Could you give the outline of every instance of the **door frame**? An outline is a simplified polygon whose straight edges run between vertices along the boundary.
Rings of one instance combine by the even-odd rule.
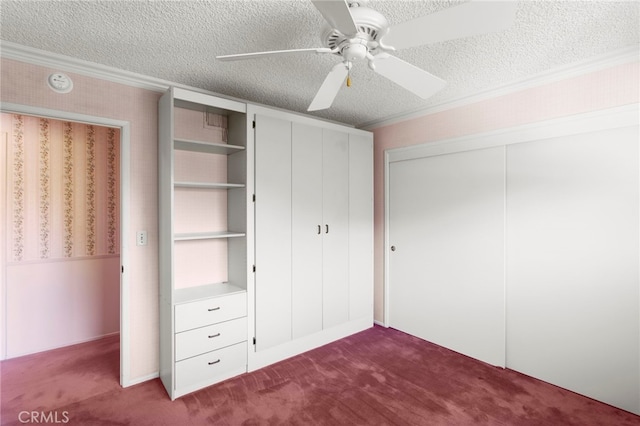
[[[124,268],[129,259],[129,250],[126,237],[129,233],[130,187],[130,122],[126,121],[51,109],[4,102],[0,104],[0,112],[5,113],[21,114],[64,121],[69,121],[106,127],[116,128],[120,130],[120,261],[121,269],[120,282],[120,386],[125,387],[130,385],[130,301],[129,292],[130,286],[128,268]],[[4,266],[7,260],[2,258],[3,271],[0,275],[0,285],[2,293],[3,311],[6,313],[6,272]],[[1,338],[2,353],[0,358],[5,359],[6,353],[6,322],[3,317],[2,323]]]

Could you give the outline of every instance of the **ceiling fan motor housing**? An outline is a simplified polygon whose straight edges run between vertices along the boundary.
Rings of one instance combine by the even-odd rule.
[[[380,38],[382,38],[386,32],[388,27],[388,22],[382,14],[374,10],[367,7],[351,7],[350,11],[358,31],[356,35],[346,35],[335,29],[326,25],[322,33],[322,41],[325,46],[333,50],[337,50],[338,54],[344,57],[345,60],[350,61],[357,59],[363,59],[369,51],[375,51]]]

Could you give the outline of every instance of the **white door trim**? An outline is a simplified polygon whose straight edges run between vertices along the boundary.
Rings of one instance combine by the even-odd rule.
[[[23,114],[60,120],[70,121],[116,128],[120,128],[120,261],[121,265],[120,284],[120,385],[126,387],[131,385],[130,376],[130,345],[129,320],[130,316],[129,285],[129,277],[128,268],[123,267],[128,264],[129,256],[128,239],[130,196],[130,123],[125,121],[45,108],[2,102],[0,106],[0,112]],[[6,281],[3,275],[2,280],[2,290],[4,294],[6,286]],[[6,331],[2,330],[2,339],[6,339]],[[6,350],[6,342],[1,346]],[[3,299],[6,304],[6,298]]]
[[[638,125],[640,118],[640,104],[635,103],[623,106],[590,112],[482,133],[393,149],[385,150],[384,155],[384,267],[383,281],[384,291],[384,326],[389,327],[389,269],[390,247],[389,235],[390,189],[389,171],[391,163],[395,162],[466,151],[514,144],[591,132],[608,129]]]

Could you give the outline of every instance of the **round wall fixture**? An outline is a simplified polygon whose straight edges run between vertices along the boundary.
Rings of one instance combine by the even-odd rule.
[[[54,91],[58,93],[69,93],[73,88],[73,83],[70,77],[63,73],[53,73],[48,76],[47,82],[50,88]]]

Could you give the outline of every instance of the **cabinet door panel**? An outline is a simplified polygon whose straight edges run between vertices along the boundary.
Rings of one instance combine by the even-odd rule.
[[[349,142],[349,282],[349,320],[365,317],[373,318],[373,290],[374,286],[373,269],[374,265],[373,258],[373,148],[371,136],[361,136],[349,135]]]
[[[264,116],[256,116],[255,153],[255,190],[256,194],[255,213],[255,242],[256,273],[255,280],[256,350],[261,350],[291,340],[291,172],[291,122]]]
[[[292,315],[293,339],[322,330],[322,171],[322,128],[293,123],[292,132],[292,257]]]
[[[323,328],[328,328],[347,321],[349,316],[348,281],[349,246],[348,229],[349,199],[348,134],[324,129],[322,157],[323,161],[323,257]]]

